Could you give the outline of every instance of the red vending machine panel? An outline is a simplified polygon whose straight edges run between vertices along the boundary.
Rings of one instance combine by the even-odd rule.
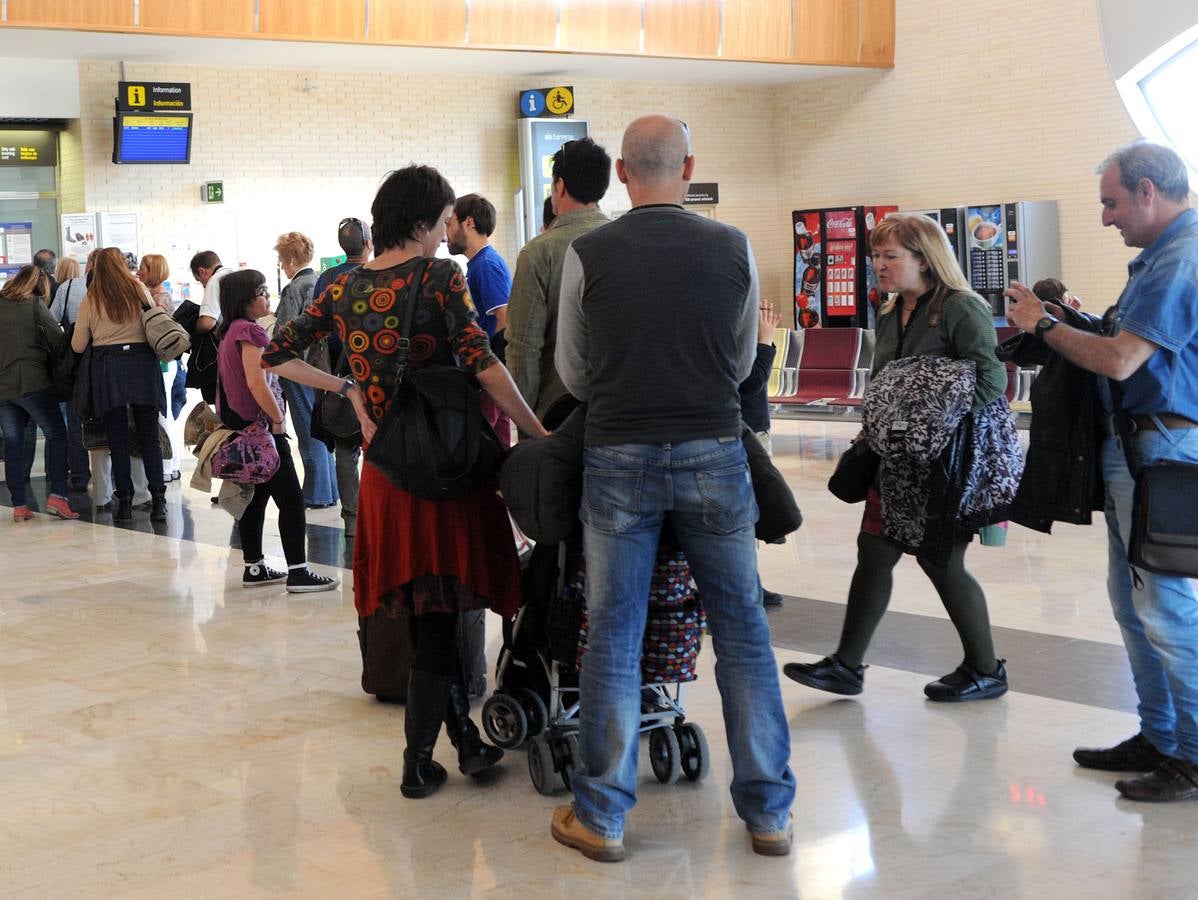
[[[828,318],[850,318],[855,316],[857,311],[857,281],[858,243],[857,210],[852,209],[832,210],[825,213],[825,307]]]

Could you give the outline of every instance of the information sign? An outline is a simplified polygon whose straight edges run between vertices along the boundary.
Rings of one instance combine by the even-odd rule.
[[[573,86],[555,86],[523,90],[519,95],[518,106],[520,115],[525,118],[553,117],[557,118],[566,117],[574,113],[574,101]]]
[[[191,109],[190,83],[129,82],[120,81],[118,87],[117,109],[124,111],[185,111]]]

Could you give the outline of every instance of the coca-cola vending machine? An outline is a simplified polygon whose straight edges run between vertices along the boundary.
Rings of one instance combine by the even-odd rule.
[[[897,210],[897,206],[858,206],[852,207],[793,211],[792,215],[795,261],[795,286],[794,315],[796,328],[829,327],[873,327],[877,309],[883,298],[877,287],[869,247],[869,236],[877,222]]]

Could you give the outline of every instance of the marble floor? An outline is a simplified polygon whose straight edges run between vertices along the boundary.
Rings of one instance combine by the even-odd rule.
[[[471,784],[452,767],[448,786],[424,802],[404,801],[398,791],[404,712],[363,695],[349,572],[339,592],[310,595],[240,588],[240,553],[229,549],[232,521],[204,496],[177,483],[170,488],[171,519],[155,527],[140,512],[131,527],[113,527],[108,517],[64,523],[42,515],[19,525],[0,509],[0,896],[7,898],[473,897],[1173,898],[1198,896],[1198,805],[1146,806],[1119,800],[1110,775],[1079,770],[1069,758],[1074,745],[1116,742],[1136,731],[1126,666],[1105,598],[1105,537],[1102,527],[1060,527],[1051,538],[1013,527],[1006,548],[971,548],[968,563],[987,591],[1000,654],[1009,659],[1012,692],[998,701],[944,708],[924,701],[921,685],[957,665],[960,655],[938,600],[912,560],[899,565],[892,608],[879,633],[864,695],[841,700],[783,681],[797,783],[794,855],[776,860],[754,856],[727,793],[730,772],[709,651],[701,657],[700,679],[686,694],[687,717],[705,727],[714,759],[705,783],[661,786],[642,755],[640,801],[627,826],[628,860],[619,866],[593,863],[553,842],[547,830],[554,801],[531,788],[523,751],[510,752],[495,779]],[[797,538],[761,551],[763,581],[788,599],[770,614],[778,665],[831,651],[853,563],[859,508],[838,503],[822,487],[854,428],[846,423],[779,421],[774,449],[804,508],[806,523]],[[311,556],[328,572],[344,561],[339,519],[334,509],[312,515]],[[498,621],[489,622],[491,661],[499,644]],[[452,751],[443,737],[436,756],[449,765]],[[267,553],[280,554],[277,531],[267,535]]]

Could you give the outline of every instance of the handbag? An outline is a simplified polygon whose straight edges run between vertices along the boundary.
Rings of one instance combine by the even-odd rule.
[[[1166,460],[1150,465],[1138,465],[1132,455],[1130,445],[1131,423],[1122,405],[1122,389],[1118,382],[1111,380],[1111,386],[1115,404],[1116,422],[1129,470],[1135,479],[1132,514],[1132,526],[1128,549],[1128,558],[1131,565],[1157,574],[1177,577],[1198,578],[1198,464]]]
[[[274,477],[280,465],[280,458],[271,427],[270,418],[260,411],[254,421],[247,421],[228,405],[227,397],[218,377],[216,413],[223,425],[235,429],[235,433],[218,448],[211,458],[212,477],[245,485],[263,484]]]
[[[828,482],[828,489],[835,497],[850,504],[864,501],[875,480],[880,462],[880,458],[863,435],[859,435],[841,455],[835,469]]]
[[[53,346],[44,327],[37,325],[47,356],[47,368],[53,393],[59,402],[69,401],[73,395],[75,380],[79,362],[79,356],[73,352],[70,343],[73,327],[66,323],[66,302],[60,326],[64,333],[64,338],[57,348]],[[33,307],[35,324],[37,320],[37,308]],[[69,302],[70,287],[68,283],[67,294],[67,302]]]
[[[751,482],[759,512],[759,516],[755,528],[755,537],[766,543],[777,544],[784,543],[786,536],[800,528],[803,520],[802,515],[791,489],[752,430],[742,423],[741,439],[746,451]]]
[[[155,304],[143,302],[141,316],[147,342],[159,360],[166,362],[174,361],[190,349],[191,343],[185,329],[163,309]]]
[[[318,395],[315,406],[315,418],[320,427],[336,438],[344,440],[351,439],[361,434],[361,426],[352,403],[349,398],[335,391],[322,391]],[[336,371],[339,375],[344,369],[346,358],[343,346]],[[325,357],[327,365],[327,341],[322,341],[326,346]],[[331,367],[326,365],[323,371],[332,371]]]
[[[106,427],[103,419],[96,417],[89,417],[81,419],[81,443],[84,449],[89,450],[104,448],[108,447],[108,436]]]
[[[398,488],[418,498],[438,500],[460,499],[496,473],[506,453],[480,408],[481,389],[475,377],[459,367],[446,365],[421,366],[408,372],[408,348],[422,279],[428,260],[421,260],[412,278],[397,357],[397,385],[395,395],[378,425],[377,432],[364,456]]]

